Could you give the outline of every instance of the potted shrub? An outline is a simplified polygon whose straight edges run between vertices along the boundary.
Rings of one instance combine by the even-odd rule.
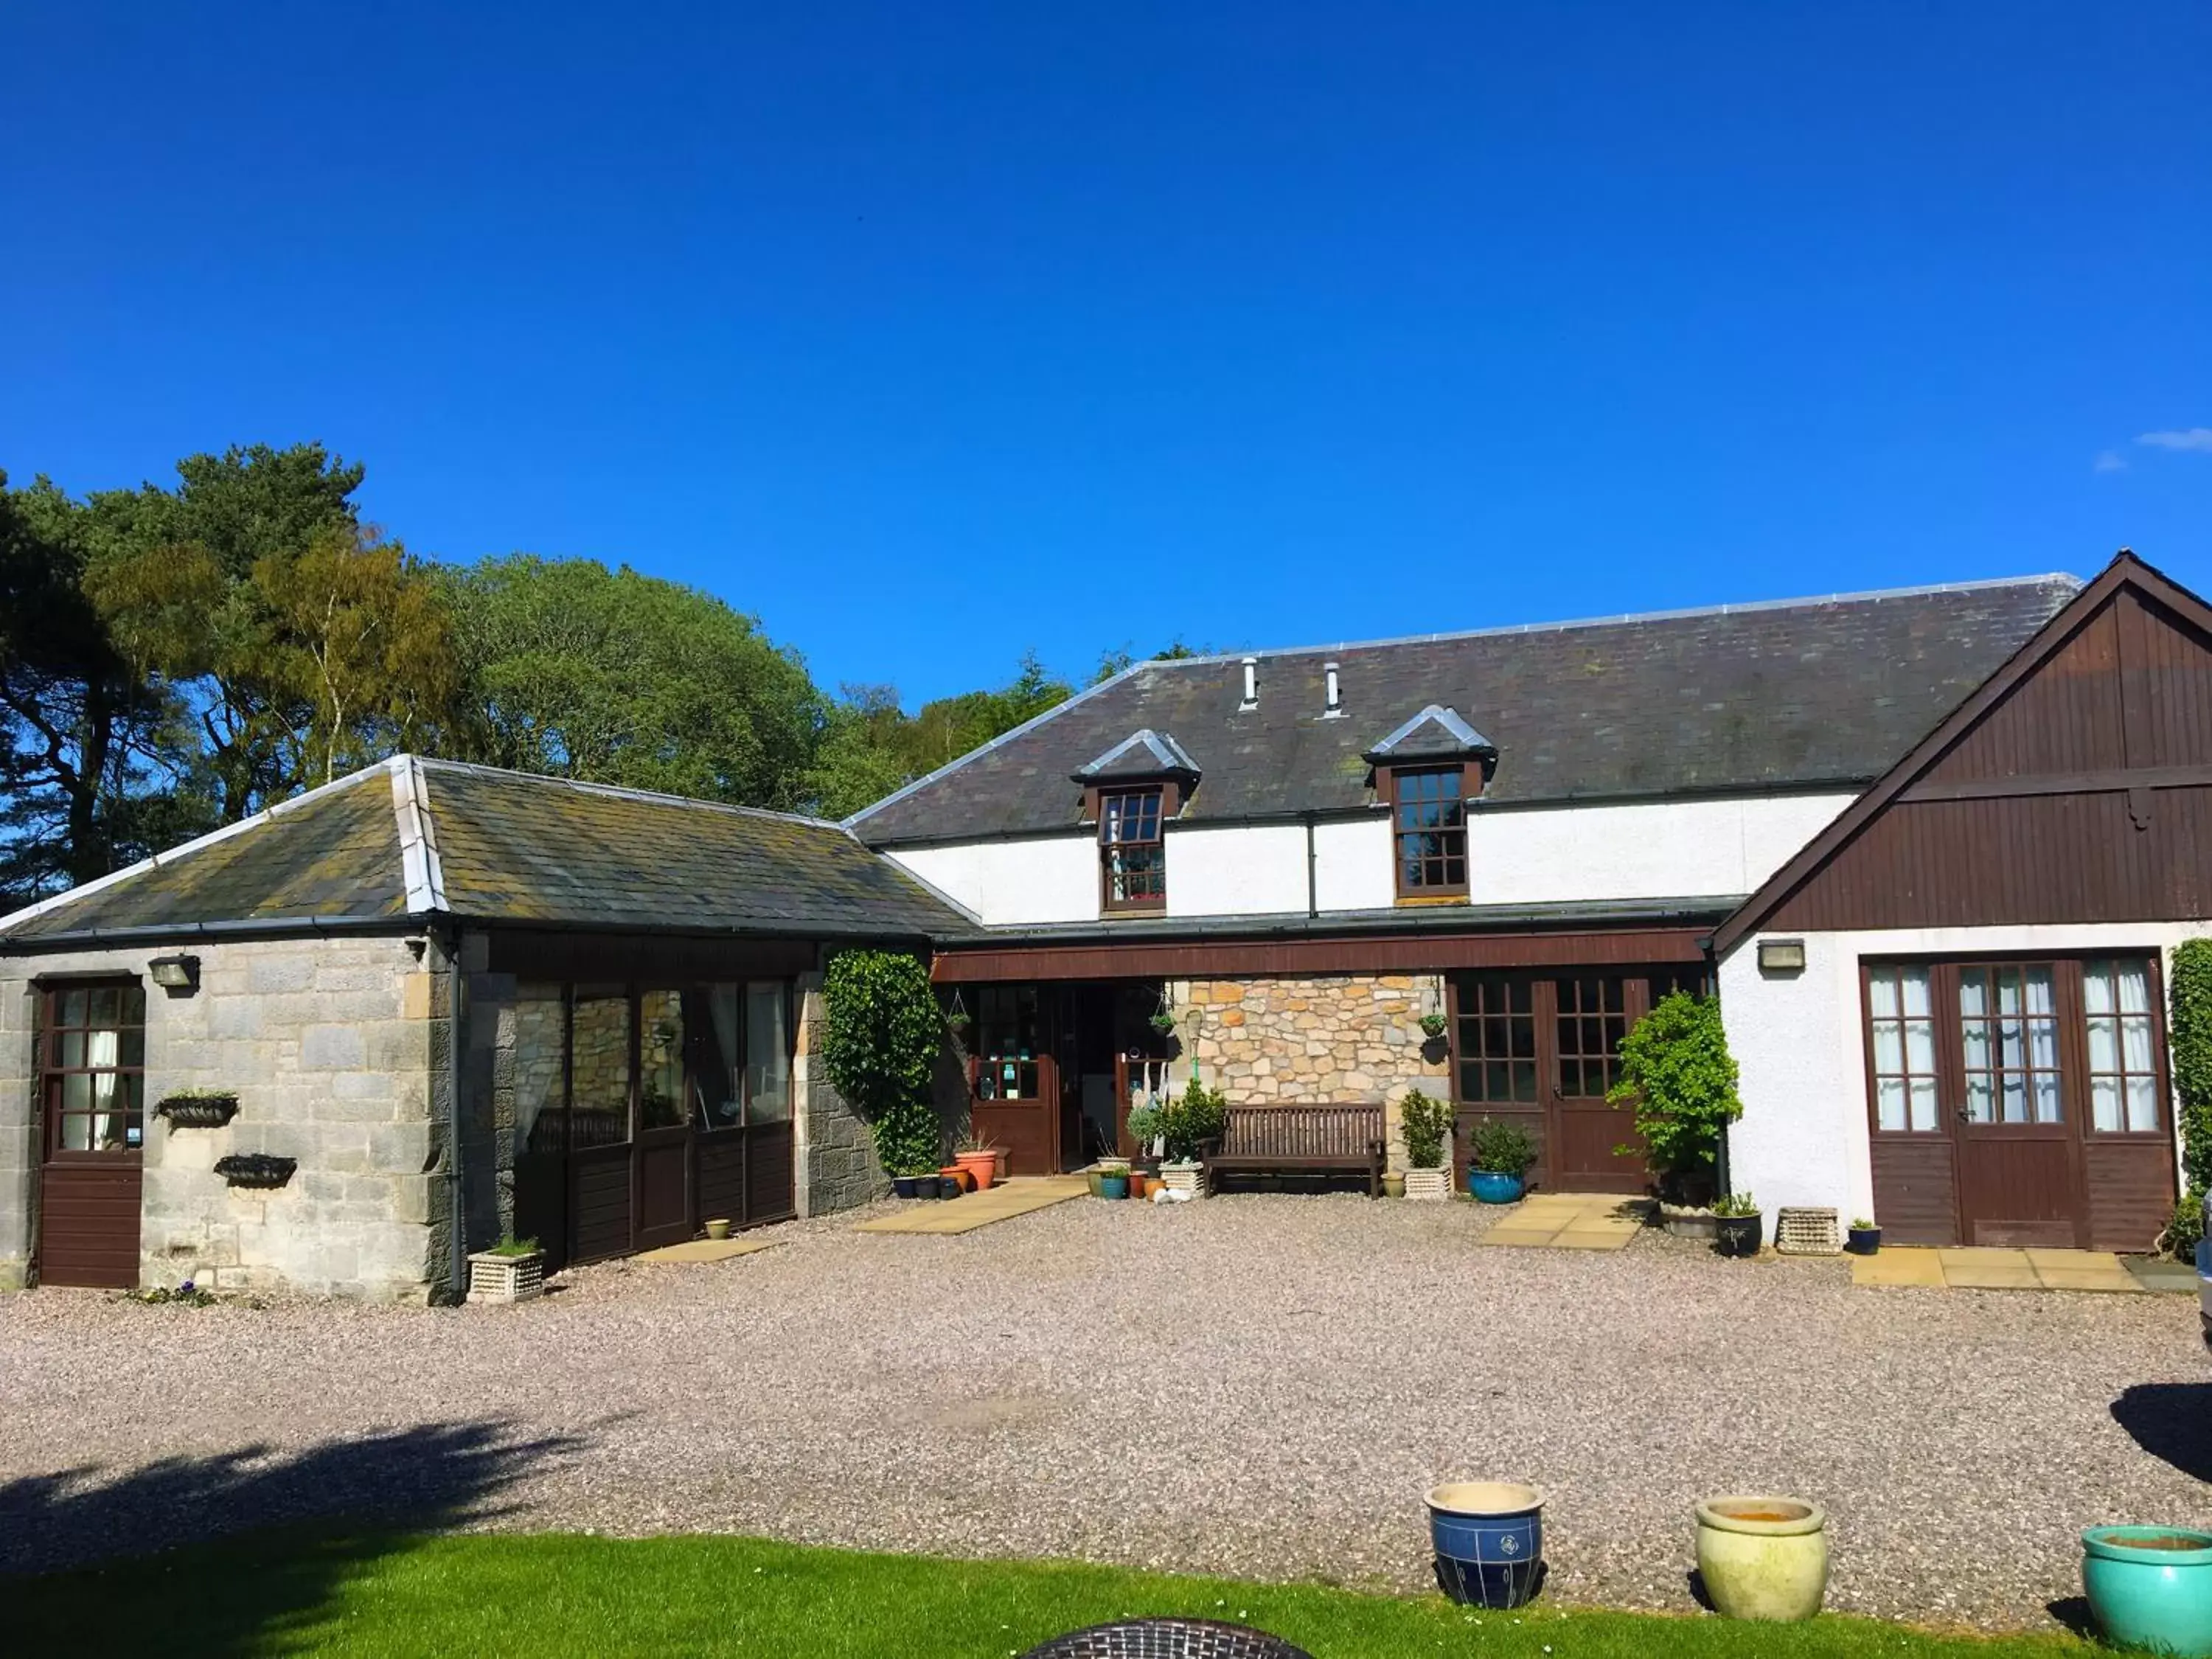
[[[1108,1200],[1125,1200],[1129,1194],[1129,1170],[1125,1164],[1118,1168],[1101,1169],[1097,1174],[1097,1189],[1098,1197]]]
[[[1441,1200],[1449,1194],[1445,1146],[1453,1122],[1453,1107],[1417,1089],[1409,1091],[1401,1102],[1401,1118],[1408,1166],[1403,1178],[1403,1192],[1410,1199]]]
[[[1715,1249],[1724,1256],[1742,1257],[1755,1255],[1760,1249],[1763,1233],[1763,1216],[1750,1193],[1732,1193],[1715,1200],[1711,1207],[1715,1220]]]
[[[1846,1249],[1850,1253],[1868,1255],[1877,1253],[1880,1248],[1881,1234],[1880,1227],[1870,1218],[1858,1218],[1852,1220],[1848,1230]]]
[[[1536,1158],[1535,1143],[1527,1130],[1516,1123],[1485,1117],[1470,1131],[1468,1145],[1469,1188],[1474,1197],[1484,1203],[1505,1204],[1517,1201],[1522,1194],[1525,1172]]]
[[[520,1303],[542,1295],[544,1255],[535,1238],[516,1239],[510,1237],[488,1250],[471,1254],[467,1259],[470,1266],[469,1297],[489,1303]]]
[[[1706,1499],[1695,1505],[1698,1564],[1704,1585],[1717,1610],[1728,1618],[1765,1621],[1808,1620],[1820,1610],[1829,1570],[1824,1510],[1807,1499],[1770,1496],[1724,1496]]]
[[[1225,1098],[1220,1091],[1208,1088],[1194,1074],[1182,1095],[1172,1099],[1160,1109],[1160,1140],[1165,1155],[1159,1167],[1162,1183],[1170,1189],[1197,1196],[1204,1194],[1202,1158],[1217,1147],[1225,1127]]]
[[[2212,1655],[2212,1533],[2195,1528],[2100,1525],[2082,1533],[2084,1587],[2094,1619],[2106,1638],[2116,1645],[2197,1659]]]
[[[1662,999],[1630,1031],[1621,1045],[1619,1080],[1606,1097],[1609,1103],[1632,1104],[1639,1143],[1615,1149],[1622,1155],[1643,1157],[1657,1177],[1662,1204],[1693,1211],[1708,1200],[1714,1191],[1722,1134],[1742,1113],[1736,1064],[1729,1050],[1717,1000],[1677,991]]]

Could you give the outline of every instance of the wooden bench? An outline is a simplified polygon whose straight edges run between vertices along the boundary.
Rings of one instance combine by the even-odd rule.
[[[1387,1154],[1383,1107],[1379,1104],[1268,1105],[1226,1107],[1224,1130],[1218,1151],[1206,1160],[1209,1176],[1234,1174],[1328,1173],[1365,1174],[1370,1197],[1380,1197]]]

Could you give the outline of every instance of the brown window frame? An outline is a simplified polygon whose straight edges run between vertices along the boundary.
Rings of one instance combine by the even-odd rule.
[[[1105,915],[1158,915],[1165,912],[1167,899],[1167,874],[1164,841],[1164,830],[1177,805],[1174,786],[1164,783],[1145,783],[1115,787],[1101,786],[1092,791],[1090,806],[1098,828],[1100,911]],[[1157,872],[1157,890],[1133,896],[1115,896],[1116,857],[1132,848],[1153,853],[1150,868]],[[1124,823],[1125,816],[1112,805],[1124,799],[1148,798],[1152,799],[1151,832],[1148,836],[1109,837],[1109,830]]]
[[[1442,764],[1393,766],[1383,781],[1391,816],[1391,848],[1395,900],[1399,904],[1462,902],[1469,893],[1467,823],[1468,766],[1463,762]],[[1403,792],[1407,780],[1451,776],[1457,783],[1455,820],[1438,828],[1407,828],[1404,815],[1408,805],[1428,804],[1407,801]],[[1440,846],[1435,853],[1424,853],[1413,861],[1417,866],[1441,865],[1443,880],[1407,884],[1407,842],[1422,836],[1439,837]],[[1449,878],[1449,869],[1455,861],[1460,873],[1455,883]]]
[[[41,1154],[46,1162],[98,1163],[143,1153],[148,1103],[144,1097],[144,1062],[147,1007],[144,987],[137,978],[128,975],[46,982],[39,985],[39,1025],[35,1041]],[[121,1107],[125,1139],[121,1145],[103,1148],[68,1149],[60,1145],[64,1115],[109,1115],[91,1111],[65,1112],[59,1103],[68,1077],[109,1075],[137,1080],[135,1103]],[[120,1052],[122,1034],[135,1030],[138,1036],[137,1064],[106,1066],[63,1064],[64,1039],[73,1033],[88,1038],[94,1032],[116,1031]],[[136,994],[137,1019],[102,1024],[64,1024],[61,1018],[64,998],[80,992],[90,997],[105,989]]]
[[[2033,954],[1966,952],[1940,956],[1870,956],[1860,961],[1860,1024],[1866,1082],[1865,1113],[1869,1133],[1881,1142],[1953,1140],[1960,1128],[1966,1072],[1958,993],[1962,972],[2045,967],[2053,969],[2060,1116],[2056,1125],[2029,1120],[2013,1127],[2063,1127],[2082,1142],[2162,1142],[2173,1134],[2172,1085],[2166,1042],[2162,954],[2147,946]],[[2151,1129],[2099,1129],[2094,1120],[2089,1043],[2084,978],[2091,963],[2146,963],[2154,1090],[2159,1120]],[[1929,975],[1930,1019],[1936,1043],[1936,1126],[1931,1129],[1886,1129],[1881,1125],[1871,985],[1873,971],[1887,968],[1924,969]],[[1968,1127],[2007,1127],[2001,1116],[1992,1123],[1972,1124]]]

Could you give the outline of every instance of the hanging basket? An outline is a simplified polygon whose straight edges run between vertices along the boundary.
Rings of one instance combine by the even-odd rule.
[[[239,1098],[234,1091],[212,1091],[177,1093],[162,1098],[154,1108],[154,1115],[167,1118],[173,1128],[203,1127],[220,1127],[227,1126],[239,1111]]]
[[[296,1159],[263,1153],[230,1154],[216,1161],[213,1170],[234,1188],[277,1188],[287,1185],[297,1166]]]

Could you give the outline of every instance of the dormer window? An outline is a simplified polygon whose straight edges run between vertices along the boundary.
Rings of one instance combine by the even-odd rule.
[[[1483,792],[1498,762],[1498,749],[1452,708],[1432,703],[1408,719],[1363,757],[1373,769],[1377,803],[1388,803],[1392,817],[1395,895],[1401,904],[1464,900],[1469,893],[1467,801]]]
[[[1197,765],[1170,734],[1146,728],[1135,732],[1070,775],[1084,790],[1083,817],[1097,826],[1101,872],[1101,912],[1107,915],[1161,914],[1166,906],[1164,828],[1188,800],[1200,777]]]
[[[1468,892],[1463,765],[1391,769],[1389,778],[1396,854],[1396,895],[1401,900],[1463,896]]]
[[[1158,912],[1165,908],[1165,860],[1163,832],[1164,786],[1101,792],[1098,815],[1102,881],[1102,908],[1109,913]]]

